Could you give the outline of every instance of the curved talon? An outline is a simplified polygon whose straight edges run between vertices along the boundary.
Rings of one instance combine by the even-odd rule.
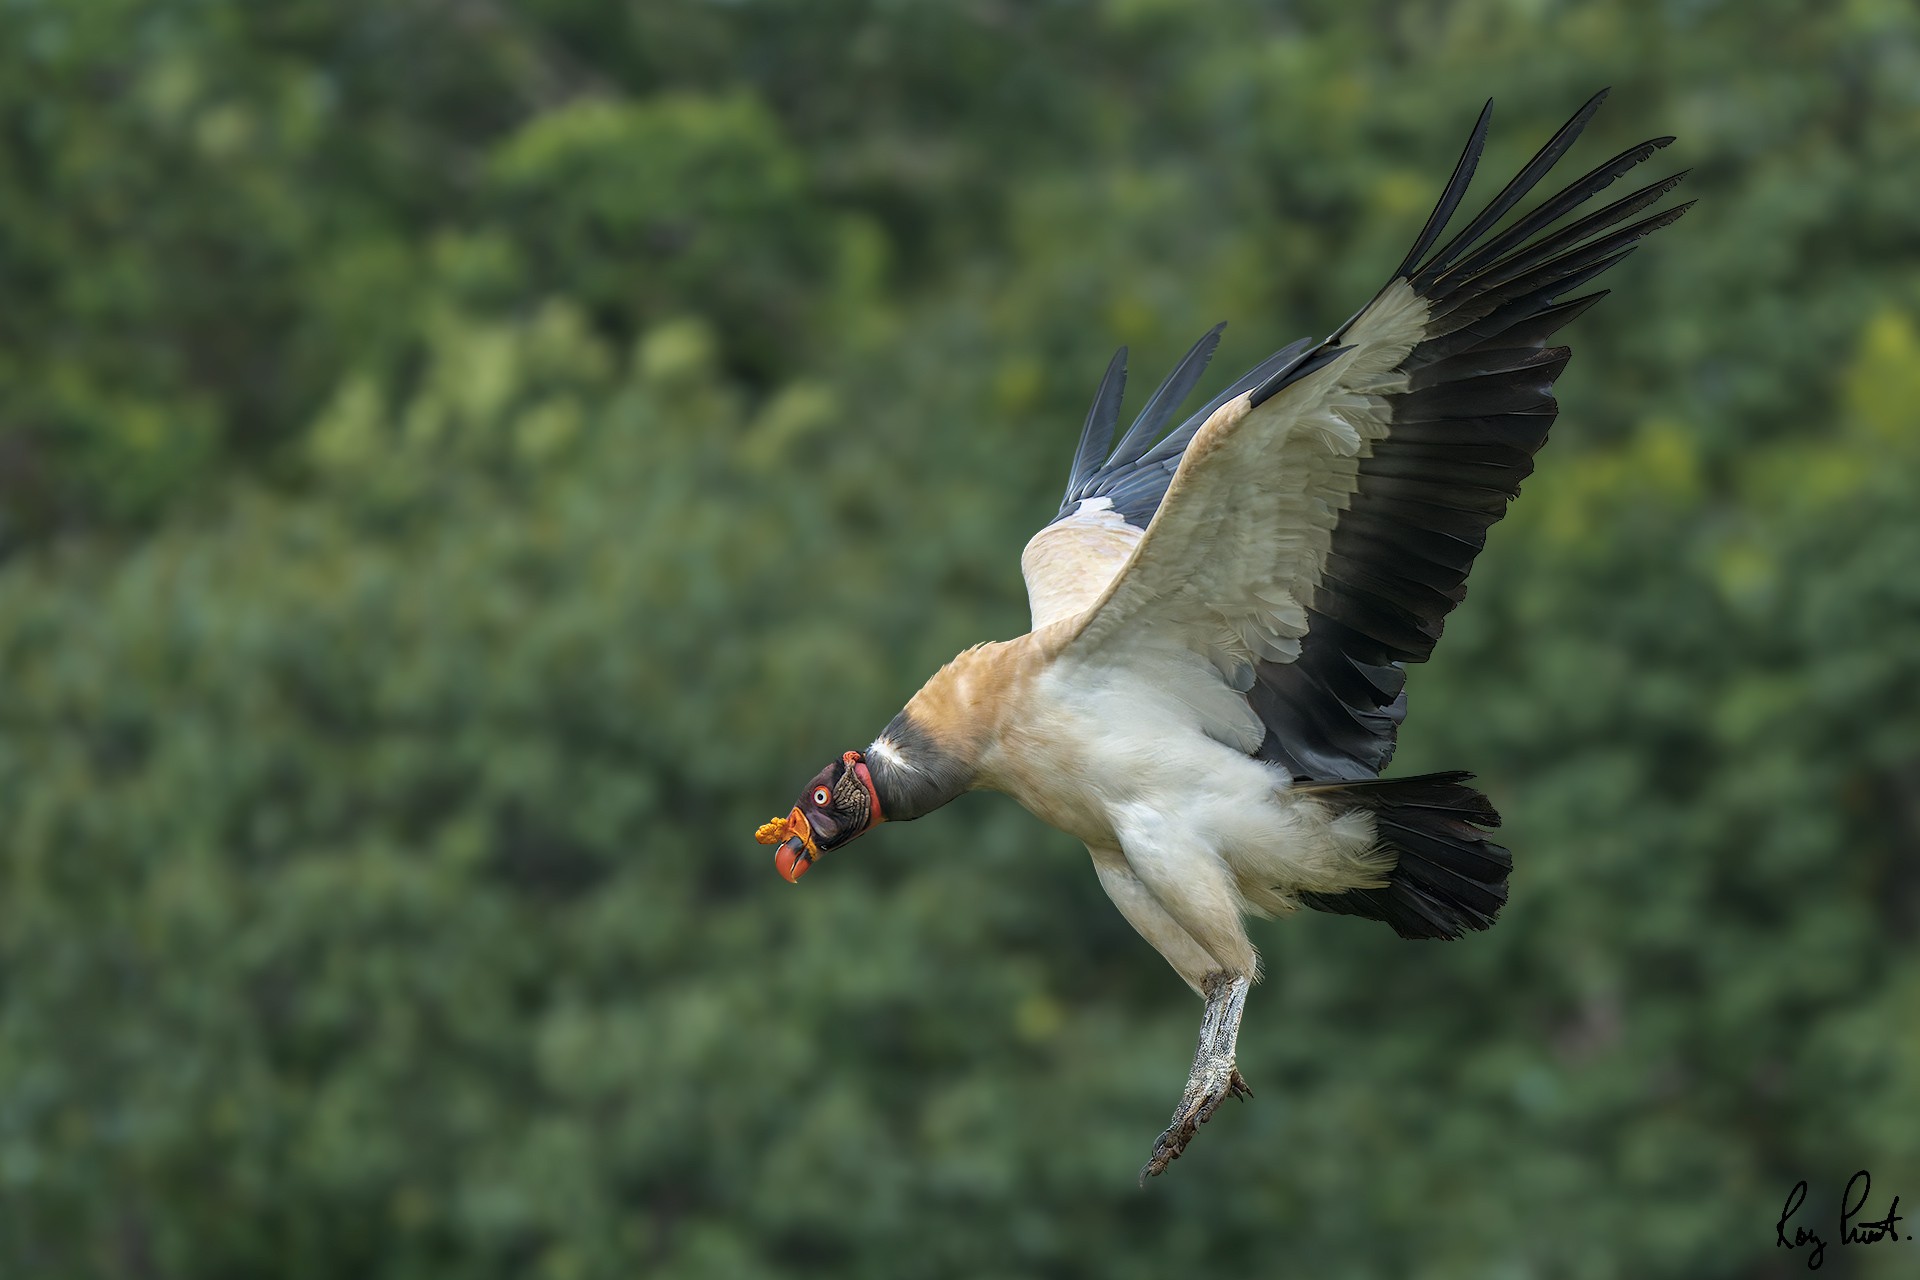
[[[1235,1066],[1230,1066],[1224,1080],[1205,1084],[1198,1074],[1189,1083],[1187,1091],[1168,1126],[1156,1140],[1149,1161],[1139,1170],[1139,1185],[1144,1186],[1147,1179],[1163,1172],[1167,1165],[1181,1156],[1201,1124],[1207,1123],[1228,1095],[1250,1100],[1253,1092]]]

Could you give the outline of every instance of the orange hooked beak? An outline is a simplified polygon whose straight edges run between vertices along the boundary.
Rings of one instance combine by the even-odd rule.
[[[861,752],[849,751],[820,771],[808,784],[799,803],[785,816],[760,825],[754,836],[762,845],[778,845],[775,856],[776,870],[790,883],[796,882],[825,852],[845,845],[885,819],[874,783]]]
[[[809,823],[800,809],[796,806],[787,818],[769,821],[756,831],[756,840],[762,844],[778,844],[775,858],[777,871],[789,882],[796,883],[819,855]]]

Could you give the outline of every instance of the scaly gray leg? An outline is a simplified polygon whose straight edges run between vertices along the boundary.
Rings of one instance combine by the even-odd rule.
[[[1207,999],[1193,1065],[1181,1100],[1168,1127],[1157,1139],[1150,1159],[1140,1172],[1140,1183],[1162,1172],[1171,1161],[1179,1157],[1201,1123],[1206,1122],[1228,1095],[1251,1099],[1252,1092],[1236,1068],[1234,1049],[1251,978],[1216,971],[1205,978],[1202,985]]]

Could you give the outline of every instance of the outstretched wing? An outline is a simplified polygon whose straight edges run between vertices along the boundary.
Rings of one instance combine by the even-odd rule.
[[[1083,467],[1105,445],[1092,416],[1076,467],[1069,524],[1105,517],[1131,526],[1151,501],[1150,517],[1103,589],[1086,595],[1059,654],[1067,661],[1124,661],[1127,647],[1175,645],[1206,656],[1260,717],[1267,733],[1258,753],[1306,778],[1348,779],[1372,776],[1388,761],[1405,708],[1402,664],[1428,658],[1489,529],[1516,494],[1557,413],[1551,387],[1570,355],[1546,340],[1603,294],[1560,300],[1632,252],[1638,240],[1684,214],[1685,204],[1633,221],[1685,176],[1672,175],[1559,227],[1561,220],[1672,139],[1652,139],[1615,156],[1496,232],[1572,144],[1606,94],[1591,99],[1465,228],[1434,250],[1469,186],[1491,119],[1488,103],[1432,215],[1390,283],[1333,336],[1241,385],[1112,477]],[[1138,422],[1113,456],[1137,444]]]

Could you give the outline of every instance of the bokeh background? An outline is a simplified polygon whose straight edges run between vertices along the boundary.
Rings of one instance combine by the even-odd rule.
[[[1848,1174],[1920,1210],[1920,14],[1908,1],[1416,2],[696,0],[12,0],[0,16],[0,1276],[221,1277],[1754,1277],[1800,1273],[1773,1226],[1796,1179],[1813,1187],[1800,1221],[1829,1234]],[[1210,387],[1287,341],[1337,325],[1401,258],[1486,95],[1499,101],[1483,182],[1500,181],[1600,84],[1615,87],[1567,174],[1649,134],[1680,135],[1646,172],[1691,168],[1696,211],[1609,277],[1616,295],[1578,323],[1557,432],[1413,694],[1397,771],[1470,767],[1506,813],[1514,900],[1495,931],[1452,945],[1402,943],[1378,924],[1313,914],[1256,929],[1269,964],[1240,1044],[1253,1087],[1146,1193],[1133,1179],[1183,1080],[1199,1006],[1106,903],[1079,847],[987,794],[863,842],[790,888],[749,834],[835,752],[866,742],[934,666],[964,645],[1025,629],[1018,549],[1054,509],[1085,404],[1113,346],[1132,344],[1137,397],[1205,326],[1231,320]],[[1824,1275],[1914,1275],[1920,1246],[1833,1243]]]

